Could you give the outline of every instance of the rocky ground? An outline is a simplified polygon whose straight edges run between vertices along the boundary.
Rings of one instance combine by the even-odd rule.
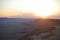
[[[47,33],[44,33],[36,35],[28,36],[28,38],[30,37],[32,39],[23,39],[24,40],[60,40],[60,26],[56,26],[56,30],[54,31],[54,35],[50,36],[46,37],[48,38],[43,38],[48,35],[49,35],[48,31]]]
[[[51,36],[45,39],[46,38],[42,38],[42,35],[44,37],[45,36],[50,34],[48,33],[44,33],[37,35],[33,35],[33,39],[36,40],[60,40],[60,26],[56,26],[56,29],[53,36]]]

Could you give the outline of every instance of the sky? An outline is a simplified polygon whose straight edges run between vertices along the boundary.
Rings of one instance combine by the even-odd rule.
[[[15,16],[21,16],[22,15],[23,17],[23,14],[29,15],[34,14],[33,17],[34,15],[37,16],[49,16],[53,15],[60,16],[59,10],[60,12],[59,6],[60,8],[59,2],[60,0],[2,0],[0,1],[1,5],[1,9],[0,12],[1,10],[0,17],[8,17],[12,16],[10,17]]]

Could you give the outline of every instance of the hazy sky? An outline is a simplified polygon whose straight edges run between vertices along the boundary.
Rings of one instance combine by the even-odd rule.
[[[0,13],[0,17],[7,17],[7,16],[9,17],[9,16],[17,16],[23,14],[23,13],[29,13],[29,12],[35,13],[36,15],[40,15],[41,16],[41,15],[44,16],[45,15],[46,16],[46,15],[50,15],[52,14],[55,13],[56,15],[60,15],[59,10],[60,10],[59,7],[60,6],[59,3],[60,0],[2,0],[0,1],[1,2],[1,10],[0,11],[2,12]],[[43,15],[43,14],[45,14]]]

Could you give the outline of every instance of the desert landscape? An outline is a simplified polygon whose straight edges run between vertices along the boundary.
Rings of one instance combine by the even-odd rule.
[[[44,28],[44,30],[43,30],[43,27],[42,27],[42,30],[40,30],[40,28],[38,26],[36,27],[36,26],[32,26],[35,25],[35,24],[32,24],[31,22],[35,23],[33,21],[35,21],[36,24],[37,26],[37,23],[36,20],[38,20],[39,21],[40,20],[41,22],[39,22],[39,24],[43,24],[41,23],[43,20],[40,19],[6,18],[5,19],[4,18],[0,18],[0,34],[1,36],[0,36],[0,40],[26,40],[25,38],[30,37],[32,34],[42,34],[43,32],[46,32],[46,31],[43,31],[46,30],[47,28]],[[60,19],[46,19],[50,21],[47,21],[45,20],[45,22],[49,23],[50,22],[52,22],[55,25],[56,29],[54,35],[50,37],[48,37],[47,39],[44,40],[60,40]],[[47,26],[47,24],[46,25]],[[31,24],[32,24],[32,25]],[[38,28],[39,28],[39,29]],[[39,30],[40,30],[40,31]]]

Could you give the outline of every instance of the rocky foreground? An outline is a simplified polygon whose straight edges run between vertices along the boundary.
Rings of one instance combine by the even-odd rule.
[[[60,40],[60,26],[59,25],[60,20],[55,20],[55,19],[53,19],[51,20],[51,19],[50,20],[49,19],[48,20],[40,20],[40,19],[33,21],[26,24],[26,23],[24,23],[25,25],[34,26],[34,27],[38,27],[36,28],[37,30],[34,30],[35,32],[32,32],[29,36],[27,36],[27,38],[26,37],[23,40]],[[53,31],[53,35],[50,35],[49,31],[46,30],[49,29],[48,27],[53,27],[54,26],[56,29]],[[38,30],[37,28],[40,28],[40,30]],[[39,24],[41,24],[39,25]],[[36,32],[38,32],[36,33]],[[51,29],[52,30],[52,29]],[[47,31],[47,32],[46,32]],[[33,34],[32,33],[33,33]],[[49,36],[48,35],[49,35]],[[46,36],[47,36],[47,37]],[[46,38],[45,37],[46,37]]]

